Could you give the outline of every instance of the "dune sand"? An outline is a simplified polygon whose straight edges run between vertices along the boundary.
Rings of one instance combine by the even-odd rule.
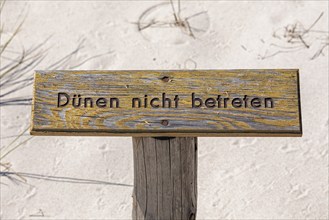
[[[197,219],[328,219],[328,47],[324,47],[328,40],[328,1],[310,1],[181,1],[181,17],[188,18],[191,28],[167,24],[174,21],[170,5],[165,1],[7,1],[1,14],[1,25],[4,29],[1,44],[12,35],[20,21],[26,16],[20,31],[10,45],[10,49],[1,58],[2,68],[10,59],[16,59],[23,49],[27,51],[41,44],[38,50],[43,58],[33,69],[47,69],[51,68],[66,69],[128,70],[137,69],[215,69],[300,68],[303,128],[304,134],[302,138],[199,138],[198,179],[198,208]],[[130,219],[132,207],[133,161],[131,137],[34,137],[4,158],[1,163],[11,163],[11,170],[18,171],[27,183],[19,182],[19,177],[10,174],[1,177],[1,219],[77,219]],[[13,139],[27,128],[30,122],[30,105],[1,106],[1,147],[8,145]],[[9,96],[14,97],[20,96],[31,97],[33,88],[29,86]],[[294,37],[288,42],[292,30],[305,34],[302,40]],[[311,31],[307,31],[323,11],[322,16]],[[27,131],[20,140],[30,138]],[[61,60],[71,53],[67,62]],[[32,69],[27,74],[34,74]]]

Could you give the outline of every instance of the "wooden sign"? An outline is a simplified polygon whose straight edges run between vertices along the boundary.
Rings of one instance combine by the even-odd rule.
[[[298,70],[198,70],[196,71],[36,71],[35,76],[31,135],[97,135],[120,136],[302,136]]]

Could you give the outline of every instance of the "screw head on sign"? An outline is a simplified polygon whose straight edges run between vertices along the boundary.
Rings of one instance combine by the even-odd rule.
[[[167,126],[169,125],[169,121],[167,120],[162,120],[161,123],[162,125]]]

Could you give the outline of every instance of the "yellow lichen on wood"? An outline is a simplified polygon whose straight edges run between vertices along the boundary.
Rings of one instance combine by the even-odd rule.
[[[298,70],[208,70],[186,71],[150,71],[37,71],[35,75],[31,133],[38,135],[91,135],[138,136],[142,135],[161,136],[296,136],[302,135],[298,74]],[[170,98],[171,108],[167,106]],[[81,105],[73,105],[77,102]]]

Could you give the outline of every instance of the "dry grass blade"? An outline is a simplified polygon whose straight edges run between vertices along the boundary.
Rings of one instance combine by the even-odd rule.
[[[301,22],[297,21],[296,23],[290,24],[282,28],[277,29],[273,34],[274,39],[280,41],[274,45],[274,43],[270,44],[270,50],[267,50],[264,56],[258,55],[263,59],[273,57],[279,54],[286,53],[292,53],[303,49],[307,49],[314,48],[316,44],[314,44],[317,40],[317,35],[321,34],[322,35],[328,37],[328,31],[318,30],[313,30],[313,29],[323,16],[325,12],[322,12],[307,29],[304,26]],[[310,59],[314,59],[320,56],[328,45],[328,41],[320,44],[320,47],[317,51]]]
[[[69,69],[72,69],[77,68],[81,66],[85,63],[91,60],[96,58],[101,57],[110,53],[112,53],[111,51],[109,52],[100,54],[92,56],[84,60],[78,64],[73,66],[70,66]]]
[[[21,142],[20,142],[14,147],[8,151],[4,154],[2,155],[1,153],[0,158],[0,166],[5,168],[5,171],[1,171],[1,176],[5,176],[4,173],[5,172],[10,170],[11,168],[11,164],[9,163],[3,163],[1,162],[3,159],[4,158],[19,147],[21,146],[33,138],[34,137],[30,137],[25,140]],[[26,179],[19,174],[18,175],[17,173],[13,175],[17,177],[20,179],[15,179],[10,176],[6,176],[11,180],[14,181],[16,180],[20,182],[26,183],[27,182]],[[17,138],[12,142],[14,143],[18,141],[20,139],[18,138]],[[22,135],[18,136],[20,137]]]
[[[38,44],[26,50],[23,47],[21,51],[17,51],[17,48],[13,49],[12,46],[17,35],[21,30],[27,16],[27,14],[24,16],[22,14],[18,19],[18,26],[13,28],[13,32],[4,43],[0,45],[1,64],[0,69],[0,87],[1,91],[0,98],[0,107],[16,105],[30,105],[32,98],[24,96],[18,95],[20,91],[30,86],[33,82],[33,72],[46,56],[50,48],[43,49],[44,46],[52,36],[50,36]],[[86,59],[77,64],[71,61],[84,46],[84,38],[74,50],[67,55],[55,62],[49,65],[46,69],[64,69],[66,68],[71,69],[76,68],[91,60],[107,54],[106,53],[93,56]],[[0,38],[3,39],[4,35],[4,24],[1,25]],[[0,11],[3,11],[4,5],[4,1],[1,0]],[[20,18],[23,16],[23,19]]]
[[[3,154],[1,154],[0,159],[1,160],[15,150],[19,147],[21,146],[33,138],[34,137],[30,137],[25,140],[21,142],[20,142],[14,147],[5,153]]]
[[[310,31],[311,31],[312,28],[317,24],[324,14],[324,12],[322,12],[319,16],[313,23],[314,24],[310,25],[310,27],[304,32],[306,33]]]
[[[0,106],[19,105],[29,105],[31,102],[31,98],[27,97],[18,97],[14,98],[9,96],[31,85],[33,81],[33,78],[31,74],[34,69],[42,62],[46,55],[46,50],[41,50],[42,45],[46,43],[49,38],[43,42],[36,46],[28,50],[23,49],[22,53],[19,58],[13,60],[8,64],[1,68],[2,76],[0,87],[2,91],[0,97]],[[105,55],[110,53],[110,52],[97,55],[88,58],[84,60],[77,64],[72,64],[72,59],[83,47],[84,39],[78,45],[76,49],[53,64],[49,65],[47,69],[58,69],[56,68],[64,69],[66,68],[71,69],[76,68],[91,60]]]
[[[0,1],[0,15],[2,13],[5,3],[5,1]]]
[[[199,16],[206,13],[205,11],[199,12],[195,14],[188,16],[184,18],[181,17],[181,1],[179,0],[177,2],[177,11],[173,0],[169,0],[170,7],[172,12],[173,20],[164,20],[162,21],[154,18],[146,22],[142,22],[144,21],[142,20],[150,14],[155,10],[163,6],[168,5],[168,3],[161,3],[153,6],[144,11],[140,16],[137,23],[138,31],[144,31],[145,29],[152,28],[170,28],[175,27],[180,28],[183,33],[193,38],[196,38],[194,31],[199,32],[205,32],[205,30],[200,29],[192,27],[189,21],[191,18]]]
[[[7,106],[11,105],[12,106],[17,105],[22,106],[27,105],[31,105],[32,99],[33,98],[23,98],[18,97],[11,99],[7,99],[0,102],[0,106]]]
[[[0,87],[1,91],[0,96],[0,107],[16,105],[30,105],[32,98],[29,96],[25,97],[25,96],[18,95],[18,92],[32,84],[33,80],[32,73],[44,59],[50,49],[42,49],[51,37],[47,38],[43,41],[36,45],[34,45],[27,49],[22,48],[21,51],[17,51],[17,48],[13,49],[13,45],[17,36],[22,28],[25,21],[25,17],[21,22],[17,22],[19,25],[13,28],[13,32],[4,43],[0,45],[1,64],[0,69]],[[8,155],[32,139],[34,137],[29,137],[23,140],[22,137],[28,129],[27,128],[13,139],[9,144],[0,148],[0,175],[6,177],[14,182],[27,182],[23,175],[26,175],[30,178],[39,178],[36,176],[12,172],[11,163],[6,163],[2,162]],[[77,64],[72,61],[74,57],[84,46],[85,41],[83,38],[74,50],[57,61],[47,66],[46,69],[55,69],[76,68],[91,60],[105,55],[111,53],[111,52],[104,53],[88,57]],[[5,25],[1,23],[0,32],[0,38],[3,39],[4,35],[4,29]],[[0,0],[0,14],[3,10],[5,2]]]
[[[326,37],[322,43],[321,42],[322,47],[318,48],[320,49],[315,53],[311,59],[311,60],[315,59],[321,55],[324,55],[323,51],[328,47],[329,47],[329,36],[327,36],[327,39]]]
[[[2,172],[2,176],[19,175],[25,178],[38,179],[56,182],[68,183],[85,184],[96,184],[113,185],[120,186],[133,187],[130,184],[116,183],[104,181],[87,179],[78,178],[70,177],[54,176],[38,174],[29,173],[21,172],[11,172],[5,171],[7,172]]]
[[[11,63],[10,63],[6,66],[0,69],[0,71],[5,70],[5,72],[1,73],[0,78],[0,79],[4,77],[9,73],[15,69],[23,63],[25,59],[25,51],[24,49],[21,55],[21,56],[18,61],[13,60],[11,61],[16,61]],[[14,65],[13,66],[9,68],[10,65]]]
[[[2,54],[8,46],[18,33],[20,30],[25,20],[23,20],[16,29],[14,33],[11,36],[5,43],[5,44],[0,46],[0,55],[2,55]],[[3,77],[1,73],[0,78],[1,79]]]
[[[176,23],[178,23],[180,19],[179,18],[177,15],[173,2],[173,0],[170,0],[170,2],[172,9],[174,18]]]
[[[68,61],[70,61],[71,57],[76,54],[84,47],[83,45],[85,40],[84,39],[78,44],[77,48],[67,55],[62,58],[56,62],[48,66],[48,69],[56,69],[60,66],[67,64]]]
[[[6,149],[13,145],[20,137],[22,137],[23,134],[29,130],[29,126],[28,128],[26,128],[23,132],[16,136],[14,140],[7,145],[8,146],[2,147],[0,149],[0,159],[1,157],[1,152]]]
[[[6,173],[10,172],[13,173],[9,170],[12,170],[11,166],[13,166],[9,163],[1,163],[0,161],[0,167],[3,167],[4,169],[3,171],[1,168],[0,175],[1,176],[6,176],[11,180],[15,182],[16,181],[23,183],[26,183],[27,181],[23,176],[17,173],[16,172],[13,176],[17,177],[19,178],[14,178],[11,176],[6,175]],[[3,183],[1,182],[0,182],[1,184]]]

